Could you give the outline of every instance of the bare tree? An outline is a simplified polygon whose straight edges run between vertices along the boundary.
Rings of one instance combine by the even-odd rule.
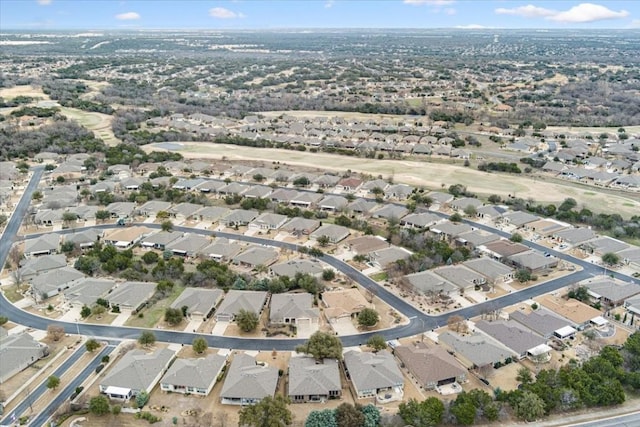
[[[65,336],[65,331],[63,327],[61,326],[50,324],[52,325],[48,325],[47,330],[47,337],[57,342],[58,341]]]
[[[457,315],[453,315],[448,318],[447,323],[448,328],[453,331],[460,333],[466,333],[468,329],[465,319],[461,316]]]

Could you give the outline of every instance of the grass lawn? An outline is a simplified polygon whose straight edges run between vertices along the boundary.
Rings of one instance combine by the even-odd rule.
[[[167,297],[157,302],[150,307],[143,309],[139,314],[130,317],[125,324],[126,326],[146,328],[151,328],[156,326],[163,318],[165,311],[177,298],[184,289],[184,287],[179,286],[175,286],[171,294]],[[142,317],[138,316],[142,313]]]
[[[5,296],[10,302],[14,303],[24,298],[21,293],[27,289],[27,285],[18,286],[20,285],[12,285],[5,288],[4,291]]]
[[[388,278],[388,274],[385,272],[379,272],[381,273],[377,273],[370,276],[370,278],[377,282],[381,282],[387,280]]]

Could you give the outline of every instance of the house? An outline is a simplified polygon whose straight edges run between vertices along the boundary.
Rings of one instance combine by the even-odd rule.
[[[271,300],[269,318],[270,323],[276,324],[311,325],[318,325],[320,316],[319,309],[313,307],[313,303],[314,297],[308,293],[285,293],[281,294],[273,294]]]
[[[110,213],[112,218],[120,218],[131,217],[136,208],[135,203],[131,202],[114,202],[110,204],[104,209]]]
[[[93,306],[97,300],[106,296],[111,289],[115,287],[116,284],[113,280],[90,277],[83,277],[77,280],[72,287],[63,291],[64,298],[65,302],[72,306],[80,307],[85,306]]]
[[[39,225],[46,226],[51,226],[63,223],[63,216],[65,212],[63,209],[39,209],[36,213],[34,217],[34,223]]]
[[[330,195],[323,198],[318,204],[319,208],[325,211],[336,212],[341,211],[348,205],[349,201],[345,197],[334,195]]]
[[[404,184],[393,184],[395,185],[390,185],[384,189],[384,195],[385,199],[389,199],[404,200],[408,199],[413,193],[414,187]]]
[[[90,229],[86,229],[66,234],[63,236],[64,242],[72,243],[78,248],[82,250],[93,247],[96,242],[100,240],[102,233],[101,231],[93,228],[88,228]]]
[[[405,260],[409,258],[412,254],[411,252],[403,248],[392,246],[385,248],[368,253],[367,255],[371,263],[375,266],[381,269],[386,269],[390,265],[400,260]]]
[[[453,332],[448,331],[439,335],[438,342],[443,348],[454,353],[458,361],[468,369],[481,368],[488,366],[492,366],[498,362],[502,363],[508,358],[513,358],[515,353],[483,334],[478,332],[463,335]]]
[[[227,227],[231,227],[246,226],[258,216],[257,212],[252,210],[236,209],[230,212],[219,220],[220,224],[224,225]]]
[[[378,353],[373,353],[351,350],[344,353],[344,364],[347,377],[352,383],[357,399],[377,397],[379,393],[383,393],[389,391],[399,394],[403,393],[404,383],[404,378],[401,371],[398,367],[392,354],[386,350],[379,351]]]
[[[470,249],[474,249],[482,245],[499,240],[500,240],[500,236],[496,234],[480,230],[473,230],[464,233],[458,234],[454,241],[459,245],[466,247]]]
[[[3,363],[0,363],[0,384],[4,383],[9,379],[18,373],[24,370],[41,359],[49,355],[49,350],[48,346],[37,341],[29,334],[25,332],[9,335],[5,329],[0,326],[0,359]]]
[[[252,198],[263,199],[268,197],[273,191],[271,187],[263,185],[252,185],[249,189],[242,194],[243,197],[248,198]]]
[[[539,220],[540,218],[534,215],[525,212],[519,211],[510,212],[506,213],[502,216],[501,221],[507,224],[515,226],[517,229],[531,222]]]
[[[272,202],[288,204],[294,199],[298,196],[298,191],[290,189],[280,188],[273,191],[269,197]]]
[[[581,228],[574,228],[566,229],[554,232],[551,237],[556,240],[560,243],[563,243],[571,247],[577,246],[595,238],[596,236],[595,232],[589,228]]]
[[[578,330],[583,330],[592,324],[592,320],[600,317],[602,313],[596,309],[575,299],[566,299],[547,294],[539,297],[535,299],[538,303],[552,312],[570,321],[572,327]]]
[[[191,203],[181,203],[168,209],[167,212],[173,217],[180,221],[184,221],[188,220],[193,219],[195,214],[202,209],[202,205]]]
[[[432,199],[433,203],[437,205],[444,205],[450,203],[454,198],[454,196],[449,193],[437,192],[431,192],[427,194],[427,196]]]
[[[25,241],[24,252],[24,256],[28,258],[31,257],[35,257],[43,255],[48,255],[55,254],[58,250],[60,240],[60,236],[55,233],[50,234],[44,234],[34,239],[29,239]]]
[[[619,256],[623,263],[636,270],[640,273],[640,247],[633,247],[620,251],[616,254]]]
[[[312,219],[308,219],[300,217],[295,217],[290,220],[284,224],[281,228],[282,230],[298,236],[303,235],[308,235],[315,231],[320,225],[320,221]]]
[[[131,350],[122,357],[100,382],[99,387],[100,392],[107,395],[110,399],[127,400],[136,396],[143,391],[150,393],[161,378],[175,356],[174,351],[164,348],[160,348],[152,353],[147,353],[142,350]]]
[[[378,203],[374,201],[368,200],[361,198],[359,198],[347,205],[347,210],[357,214],[364,215],[368,214],[375,209],[378,205]]]
[[[570,326],[570,322],[558,316],[544,308],[539,308],[528,313],[518,310],[515,311],[509,315],[509,319],[517,322],[521,324],[538,335],[546,339],[550,339],[554,336],[558,337],[557,331]],[[575,330],[572,331],[575,335]]]
[[[479,218],[488,219],[494,221],[498,219],[506,212],[506,208],[500,206],[492,205],[484,205],[486,206],[481,206],[476,209],[476,216]]]
[[[499,240],[478,246],[478,250],[485,253],[494,259],[502,260],[514,255],[529,251],[530,249],[525,245],[507,240]]]
[[[228,370],[225,380],[220,393],[221,403],[231,405],[250,405],[258,403],[264,398],[275,394],[277,387],[279,375],[277,367],[272,367],[265,364],[258,364],[255,358],[247,354],[236,354],[233,359]]]
[[[474,229],[469,225],[464,223],[455,223],[447,220],[436,224],[430,227],[430,233],[435,237],[442,240],[447,240],[451,242],[459,235],[466,233]]]
[[[461,384],[467,381],[466,374],[467,370],[457,362],[455,358],[440,347],[428,346],[421,341],[413,345],[406,345],[399,346],[394,349],[394,354],[401,361],[401,366],[406,368],[410,374],[420,387],[426,390],[439,390],[440,387],[451,384]]]
[[[509,282],[513,279],[514,269],[490,258],[483,257],[483,258],[472,259],[463,262],[462,264],[468,268],[481,274],[486,278],[488,283],[493,284],[505,283]]]
[[[187,287],[169,307],[176,309],[180,309],[187,306],[186,311],[187,315],[194,319],[204,320],[208,319],[222,299],[224,294],[224,292],[220,289],[208,289]]]
[[[145,248],[152,248],[160,250],[165,250],[166,246],[182,237],[184,233],[176,231],[159,231],[159,232],[143,237],[140,242],[141,246]]]
[[[404,280],[408,282],[411,286],[420,292],[425,295],[447,295],[451,292],[459,290],[458,287],[446,280],[442,277],[428,270],[411,274],[404,276]]]
[[[324,402],[327,400],[340,398],[342,394],[342,389],[340,377],[339,363],[337,359],[324,359],[319,362],[310,357],[292,357],[289,361],[289,370],[288,375],[289,379],[287,387],[287,394],[292,403]]]
[[[364,236],[355,237],[348,240],[344,243],[349,247],[349,250],[358,254],[366,254],[371,252],[389,247],[390,245],[385,239],[379,236],[364,235]]]
[[[117,286],[112,292],[108,294],[106,298],[111,307],[118,307],[121,312],[135,312],[141,308],[155,293],[157,284],[152,282],[135,282],[127,281]]]
[[[244,267],[255,268],[258,266],[263,266],[267,267],[274,263],[278,260],[279,254],[276,249],[269,247],[257,246],[253,245],[248,247],[245,251],[233,257],[232,262],[237,265],[240,265]]]
[[[50,270],[38,275],[32,277],[30,281],[31,289],[34,295],[40,298],[45,299],[52,297],[65,290],[73,286],[75,281],[85,276],[83,273],[69,266],[65,266],[54,270]]]
[[[348,177],[340,180],[335,187],[337,191],[341,192],[352,193],[358,191],[361,186],[362,186],[363,182],[362,180],[352,177]]]
[[[483,205],[482,201],[475,198],[463,197],[465,198],[456,199],[450,202],[449,205],[453,210],[460,212],[464,212],[466,208],[470,208],[477,209]]]
[[[383,218],[389,220],[395,219],[398,220],[402,218],[408,214],[409,210],[405,207],[400,205],[390,204],[386,204],[371,213],[374,218]]]
[[[520,359],[529,356],[534,356],[539,357],[538,350],[542,345],[546,345],[546,339],[539,336],[517,322],[513,321],[496,320],[491,322],[481,320],[476,323],[476,328],[488,335],[508,348],[516,353]],[[551,349],[547,346],[546,355],[542,355],[544,361],[548,357]]]
[[[172,241],[165,246],[166,250],[170,251],[175,255],[189,257],[196,257],[201,251],[203,249],[210,245],[211,241],[207,237],[196,234],[188,233],[177,239]]]
[[[162,391],[186,394],[193,394],[199,396],[208,396],[226,364],[227,358],[219,354],[212,354],[203,358],[193,359],[176,359],[160,381],[160,387]]]
[[[430,213],[413,213],[405,216],[401,219],[400,224],[401,226],[409,228],[415,228],[419,229],[424,228],[428,228],[443,220],[440,216]]]
[[[519,269],[525,269],[533,274],[539,274],[548,271],[549,269],[557,267],[559,260],[558,258],[551,256],[545,256],[535,251],[528,251],[509,256],[508,260]]]
[[[316,205],[323,197],[323,195],[318,193],[314,193],[303,191],[299,191],[295,197],[291,199],[289,203],[294,206],[304,207],[305,208],[309,208],[313,205]]]
[[[203,193],[217,193],[219,189],[225,187],[226,183],[222,181],[207,180],[195,186],[195,189]]]
[[[34,258],[26,258],[20,261],[19,276],[22,280],[29,280],[35,276],[53,270],[68,266],[67,265],[66,256],[62,254],[57,254],[53,255],[45,255]]]
[[[249,228],[255,228],[263,230],[276,230],[283,226],[289,219],[287,216],[275,213],[265,212],[249,223]]]
[[[636,295],[636,296],[629,298],[624,302],[624,306],[626,310],[634,315],[639,315],[640,317],[640,295]]]
[[[130,227],[108,230],[105,233],[103,240],[106,244],[112,245],[119,249],[129,249],[139,242],[145,237],[152,233],[152,229],[142,226],[134,226]]]
[[[551,219],[544,218],[546,219],[542,219],[528,223],[524,227],[524,229],[531,232],[538,237],[546,237],[550,236],[559,231],[565,230],[569,228],[570,224],[565,223]]]
[[[214,242],[200,251],[201,254],[219,262],[226,261],[225,262],[230,260],[242,251],[243,247],[241,244],[236,241],[230,241],[225,238],[216,238]]]
[[[636,295],[640,294],[640,285],[634,283],[630,283],[606,277],[601,279],[591,279],[581,283],[587,287],[589,295],[594,299],[600,302],[607,307],[616,307],[622,305],[624,301]]]
[[[307,274],[316,277],[320,277],[324,270],[322,263],[313,257],[312,259],[294,259],[281,263],[272,265],[270,268],[270,274],[278,276],[284,276],[293,278],[298,274]]]
[[[208,206],[202,208],[194,214],[194,218],[200,221],[215,222],[221,218],[229,214],[230,209],[221,207],[213,206]]]
[[[580,245],[584,250],[597,256],[601,257],[605,254],[611,252],[615,253],[621,251],[631,248],[631,246],[619,240],[607,236],[604,236],[588,241]]]
[[[223,301],[218,308],[215,315],[216,321],[224,321],[229,322],[233,321],[235,314],[242,310],[253,312],[260,315],[267,300],[267,292],[259,291],[252,291],[230,290],[225,296]]]
[[[350,231],[347,227],[331,224],[325,224],[320,227],[310,234],[310,239],[317,240],[322,236],[326,236],[329,242],[334,244],[339,242],[343,240],[350,235]]]
[[[461,291],[474,289],[474,287],[478,287],[483,285],[487,282],[484,276],[462,265],[449,265],[436,268],[432,271],[439,276],[443,277],[444,279],[458,287]]]
[[[363,309],[373,306],[365,298],[359,290],[355,288],[326,291],[321,294],[322,303],[325,307],[324,314],[329,321],[334,322],[338,319],[343,318],[351,318],[356,317]]]

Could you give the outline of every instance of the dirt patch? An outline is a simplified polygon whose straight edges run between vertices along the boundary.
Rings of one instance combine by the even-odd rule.
[[[9,88],[4,88],[0,89],[0,97],[7,99],[12,99],[19,96],[25,96],[47,100],[50,100],[49,96],[45,94],[40,87],[34,87],[30,85],[23,85],[21,86],[16,86]]]
[[[87,129],[92,131],[108,145],[116,145],[121,142],[118,138],[116,138],[111,128],[112,116],[106,114],[95,112],[89,112],[73,108],[64,107],[60,107],[61,112],[68,118],[76,121]]]

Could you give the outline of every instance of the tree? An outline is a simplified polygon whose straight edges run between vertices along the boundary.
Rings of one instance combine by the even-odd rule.
[[[533,277],[530,272],[526,269],[520,269],[518,270],[517,270],[514,277],[521,283],[525,283],[533,279]]]
[[[544,401],[537,395],[529,391],[524,391],[515,406],[515,411],[517,416],[522,419],[529,422],[537,420],[545,414],[545,410]]]
[[[4,214],[0,214],[0,226],[2,226],[7,222],[8,218],[8,216]]]
[[[315,410],[310,412],[305,422],[304,427],[338,427],[335,415],[335,410],[329,409],[323,410]]]
[[[339,359],[342,355],[342,343],[338,337],[334,335],[320,331],[318,331],[313,334],[305,344],[296,347],[295,351],[312,355],[315,359],[319,361],[325,358],[334,358]]]
[[[148,251],[150,252],[147,252],[141,257],[142,261],[146,264],[152,264],[158,262],[159,258],[159,256],[156,252],[152,251]]]
[[[77,220],[77,215],[71,212],[64,212],[62,216],[62,218],[63,222],[67,225],[72,222]]]
[[[465,216],[472,217],[476,216],[477,212],[476,208],[472,205],[467,205],[464,209]]]
[[[518,243],[521,243],[523,240],[523,236],[518,233],[513,233],[510,238],[510,241]]]
[[[578,288],[572,289],[568,292],[568,297],[571,298],[576,299],[582,302],[586,302],[590,300],[589,289],[585,286],[579,286]]]
[[[465,320],[462,316],[456,315],[451,315],[447,320],[447,325],[450,330],[460,333],[465,333],[467,330],[467,325]]]
[[[192,347],[195,352],[199,354],[203,353],[207,350],[208,346],[207,341],[202,337],[197,337],[193,340],[192,345]]]
[[[8,317],[4,316],[0,316],[0,326],[6,324],[8,321],[9,320]]]
[[[530,370],[527,368],[523,366],[518,370],[517,374],[516,379],[519,383],[524,385],[531,384],[533,381],[533,377]]]
[[[173,229],[173,225],[172,221],[168,220],[161,222],[161,227],[162,231],[170,231]]]
[[[406,424],[414,426],[429,427],[441,424],[445,409],[444,404],[437,397],[430,397],[421,402],[411,398],[408,402],[400,404],[398,414]]]
[[[136,396],[135,403],[136,401],[136,406],[139,408],[143,408],[148,402],[150,397],[147,391],[145,390],[141,390]]]
[[[170,307],[165,309],[165,311],[164,320],[169,324],[173,326],[180,324],[182,322],[183,318],[182,310],[181,310],[177,308],[170,308]]]
[[[139,338],[138,339],[138,343],[146,347],[151,346],[155,343],[156,339],[155,334],[154,336],[153,332],[147,331],[143,331]]]
[[[47,380],[46,387],[51,390],[55,390],[60,384],[60,378],[54,375],[50,375]]]
[[[377,311],[371,308],[364,308],[358,315],[358,325],[365,327],[371,327],[377,324],[379,320],[379,315]]]
[[[86,318],[90,316],[92,312],[90,307],[89,307],[85,305],[81,308],[80,315],[82,318]]]
[[[355,406],[345,402],[338,406],[335,410],[335,415],[336,421],[339,427],[362,427],[365,422],[365,417],[358,406]]]
[[[267,396],[258,403],[248,406],[243,407],[239,413],[239,424],[243,426],[256,427],[273,427],[290,425],[292,421],[292,414],[288,407],[289,402],[288,399],[280,395],[276,395],[276,397]]]
[[[89,339],[85,344],[86,350],[89,352],[93,352],[100,347],[100,343],[97,340],[93,339]]]
[[[329,237],[325,235],[320,235],[322,236],[317,237],[316,241],[320,246],[325,247],[330,243],[330,239]]]
[[[109,401],[106,396],[100,395],[94,397],[90,399],[89,404],[89,411],[93,414],[99,416],[105,415],[105,414],[109,413],[110,408],[109,405]]]
[[[335,272],[333,269],[329,268],[325,269],[324,269],[322,273],[322,279],[326,281],[332,281],[335,277]]]
[[[366,344],[376,352],[381,350],[386,349],[387,345],[386,341],[383,336],[379,335],[375,334],[377,335],[374,335],[370,338],[369,339]]]
[[[98,210],[97,212],[96,210],[95,216],[96,220],[104,222],[105,221],[111,217],[111,215],[109,211],[107,210]]]
[[[48,325],[47,330],[47,337],[54,341],[58,341],[65,336],[65,331],[63,327],[62,326],[54,325]]]
[[[457,424],[466,425],[471,425],[474,423],[476,414],[476,408],[471,401],[465,400],[460,403],[456,400],[451,407],[450,412],[455,416]]]
[[[242,309],[237,313],[235,315],[235,320],[238,326],[244,332],[249,332],[254,331],[257,327],[259,323],[259,318],[257,314],[253,311]]]
[[[618,264],[620,261],[620,257],[616,254],[612,252],[608,252],[602,255],[602,262],[608,265],[611,266]]]
[[[452,214],[449,219],[450,221],[455,223],[460,222],[462,221],[462,217],[459,213],[455,212],[457,213]]]

